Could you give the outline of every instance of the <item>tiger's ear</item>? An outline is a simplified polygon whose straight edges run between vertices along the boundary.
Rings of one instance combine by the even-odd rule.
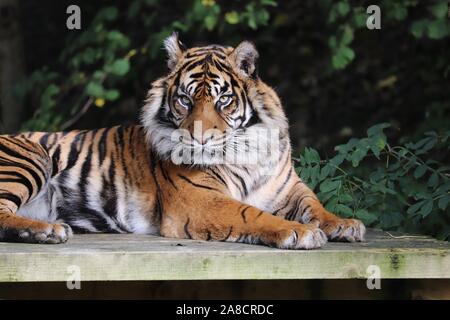
[[[243,75],[249,77],[256,77],[256,63],[259,55],[254,44],[248,41],[243,41],[233,50],[231,54],[231,58],[235,63],[236,67],[240,70]]]
[[[176,65],[180,58],[182,57],[183,53],[186,49],[186,48],[183,43],[179,40],[177,32],[173,32],[171,36],[170,36],[164,40],[164,46],[167,53],[168,58],[167,63],[169,69],[172,70]]]

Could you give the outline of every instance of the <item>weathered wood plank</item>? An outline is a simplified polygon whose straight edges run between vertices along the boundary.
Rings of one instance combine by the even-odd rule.
[[[161,280],[244,279],[351,279],[366,278],[368,265],[376,265],[380,267],[382,278],[450,278],[450,244],[425,237],[392,238],[386,232],[369,230],[366,243],[329,243],[321,250],[303,251],[282,250],[259,246],[217,242],[171,239],[142,235],[77,235],[65,245],[39,245],[0,243],[0,282],[35,281],[66,281],[69,275],[68,267],[73,265],[80,266],[81,280],[88,281]]]

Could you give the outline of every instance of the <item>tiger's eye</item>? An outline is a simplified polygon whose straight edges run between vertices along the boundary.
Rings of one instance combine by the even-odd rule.
[[[178,102],[183,106],[187,108],[189,108],[191,104],[191,100],[186,96],[181,96],[178,98]]]
[[[227,96],[223,95],[225,96],[221,96],[219,99],[220,104],[222,105],[226,105],[230,103],[232,99],[231,96]]]

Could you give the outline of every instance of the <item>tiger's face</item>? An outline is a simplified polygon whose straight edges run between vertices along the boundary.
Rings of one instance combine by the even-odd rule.
[[[280,136],[287,140],[287,122],[278,97],[273,90],[262,82],[256,74],[256,62],[258,54],[253,44],[245,41],[235,48],[214,45],[187,49],[178,39],[178,35],[174,34],[165,40],[165,45],[168,55],[169,74],[153,83],[143,110],[142,120],[149,142],[161,157],[177,164],[202,165],[233,164],[258,164],[260,160],[267,161],[267,157],[263,155],[262,149],[273,153],[279,149]]]

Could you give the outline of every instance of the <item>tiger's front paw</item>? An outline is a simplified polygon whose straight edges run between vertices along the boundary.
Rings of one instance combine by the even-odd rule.
[[[330,220],[323,223],[320,227],[325,233],[330,241],[360,242],[364,240],[364,236],[366,231],[364,224],[359,220],[355,219],[347,219],[335,218],[337,219]]]
[[[68,242],[66,241],[72,237],[73,233],[71,227],[64,223],[58,224],[54,224],[41,223],[33,225],[28,228],[24,229],[18,231],[18,236],[21,241],[29,243],[55,244]]]
[[[263,240],[267,245],[283,249],[313,249],[322,247],[327,242],[327,238],[325,234],[322,230],[311,224],[301,224],[297,222],[289,222],[281,230],[269,232]]]

